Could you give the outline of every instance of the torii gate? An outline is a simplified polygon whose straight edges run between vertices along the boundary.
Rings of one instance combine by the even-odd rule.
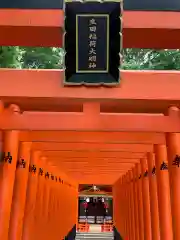
[[[113,185],[114,209],[114,227],[122,236],[134,240],[180,239],[180,232],[179,225],[180,219],[179,188],[180,181],[179,160],[176,156],[180,154],[179,139],[180,134],[179,113],[180,96],[179,71],[121,71],[121,84],[114,88],[63,87],[64,70],[26,70],[0,69],[0,94],[1,102],[0,121],[2,152],[9,153],[1,164],[0,197],[0,239],[7,240],[62,239],[67,235],[69,240],[74,238],[78,216],[77,212],[78,184],[96,183]],[[29,6],[14,5],[17,9],[13,9],[9,0],[0,7],[0,27],[1,33],[0,44],[5,46],[9,45],[46,46],[61,47],[64,21],[62,6],[38,6],[31,0]],[[127,5],[123,16],[124,20],[123,32],[124,38],[124,47],[157,48],[179,48],[180,36],[180,7],[178,2],[170,0],[166,6],[161,3],[160,8],[152,7],[148,13],[143,6],[135,8],[131,7],[131,0]],[[176,12],[163,12],[169,8]]]

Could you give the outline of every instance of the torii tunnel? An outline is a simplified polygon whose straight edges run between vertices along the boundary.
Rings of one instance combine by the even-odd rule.
[[[112,186],[113,208],[113,225],[116,239],[131,240],[180,240],[180,110],[180,71],[121,71],[121,84],[112,88],[103,87],[63,86],[64,70],[36,70],[0,69],[0,137],[1,141],[0,186],[0,240],[50,240],[75,239],[76,231],[78,224],[78,207],[79,185]],[[5,45],[62,47],[63,9],[30,9],[20,8],[8,9],[5,5],[0,10],[0,44]],[[180,7],[176,12],[153,10],[148,12],[144,10],[136,11],[125,9],[123,19],[124,48],[180,48]]]

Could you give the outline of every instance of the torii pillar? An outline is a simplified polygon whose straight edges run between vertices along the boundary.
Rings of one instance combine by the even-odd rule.
[[[136,168],[133,168],[132,170],[133,174],[134,190],[133,188],[134,194],[134,209],[135,225],[135,239],[138,240],[140,239],[139,234],[140,229],[139,222],[139,207],[140,207],[142,206],[139,206],[138,197],[138,176],[136,174]]]
[[[57,238],[57,235],[59,231],[59,227],[57,230],[57,221],[56,223],[57,214],[59,214],[57,207],[57,190],[56,186],[58,183],[56,181],[55,176],[57,172],[57,170],[55,166],[51,165],[50,184],[49,194],[48,211],[49,209],[48,213],[49,229],[49,236],[51,235],[52,238]],[[61,225],[60,221],[59,220],[58,225]],[[63,218],[61,218],[62,220],[63,222]],[[63,206],[63,205],[64,204],[60,205]],[[64,215],[63,213],[62,216]]]
[[[50,226],[50,223],[48,217],[49,216],[48,212],[50,211],[49,206],[50,193],[50,189],[52,182],[52,180],[50,178],[50,167],[48,163],[48,161],[46,161],[46,164],[44,168],[44,181],[43,198],[43,210],[42,215],[44,224],[43,228],[44,226],[45,229],[43,233],[43,239],[47,240],[52,237]],[[45,158],[44,159],[45,161]]]
[[[12,199],[13,195],[13,191],[15,175],[17,161],[18,149],[18,144],[19,132],[17,131],[5,131],[4,134],[3,145],[4,143],[3,150],[5,157],[3,157],[0,168],[1,173],[0,175],[1,177],[0,182],[1,180],[0,187],[1,185],[0,194],[0,239],[4,240],[8,239],[9,226],[11,210]],[[10,115],[14,114],[19,113],[19,109],[16,105],[11,105],[9,109],[8,109],[6,113]]]
[[[149,187],[149,183],[147,167],[147,160],[146,158],[142,158],[141,160],[140,158],[141,167],[142,175],[141,173],[142,181],[142,187],[143,205],[143,210],[144,228],[144,237],[146,240],[150,240],[152,239],[151,228],[151,221],[150,208],[150,204]]]
[[[130,186],[130,182],[129,177],[127,172],[125,175],[126,186],[127,202],[127,208],[128,212],[127,210],[128,218],[128,235],[129,239],[134,238],[132,237],[133,235],[133,231],[132,220],[131,215],[132,217],[131,201],[131,195]]]
[[[135,215],[134,196],[135,198],[134,193],[134,186],[133,175],[132,170],[129,170],[128,173],[129,188],[130,194],[130,204],[131,220],[131,236],[132,234],[131,238],[132,240],[136,240],[135,235]]]
[[[157,190],[157,185],[155,167],[154,154],[150,152],[148,152],[147,155],[148,171],[149,183],[150,201],[150,207],[151,219],[152,237],[153,240],[160,240],[160,236],[159,219],[158,201]]]
[[[120,208],[121,206],[121,211],[123,214],[121,224],[122,222],[123,228],[123,234],[122,234],[125,239],[128,234],[127,227],[127,215],[126,204],[127,200],[126,202],[125,186],[124,184],[123,177],[121,177],[121,186],[122,186],[120,190],[121,198],[122,198],[122,202]],[[122,217],[120,215],[118,219]],[[115,210],[116,212],[116,207]]]
[[[157,186],[158,199],[159,217],[160,231],[160,235],[161,239],[173,240],[172,225],[171,204],[170,195],[169,176],[167,160],[167,152],[166,145],[154,145],[155,161],[156,168]]]
[[[166,136],[167,150],[169,167],[171,192],[171,207],[172,211],[173,231],[173,239],[175,240],[179,240],[180,238],[180,187],[179,189],[180,183],[180,133],[167,133]],[[173,107],[169,108],[169,116],[174,119],[180,122],[180,112],[178,108],[176,107]]]
[[[130,234],[129,220],[128,203],[127,205],[128,201],[127,188],[126,183],[127,185],[126,181],[125,176],[124,174],[122,177],[123,190],[124,194],[124,207],[125,217],[124,215],[125,219],[125,232],[127,238]]]
[[[47,230],[45,225],[43,224],[47,221],[46,220],[43,215],[44,210],[44,206],[45,198],[44,200],[45,195],[44,193],[46,181],[45,176],[44,170],[47,163],[47,159],[44,157],[40,157],[39,162],[39,168],[37,172],[38,177],[37,184],[36,199],[35,203],[35,208],[34,217],[35,215],[34,222],[34,236],[33,238],[34,240],[39,239],[47,239]]]
[[[24,215],[25,206],[26,198],[27,185],[28,181],[29,169],[30,156],[31,142],[23,142],[21,143],[20,144],[20,148],[17,164],[14,187],[13,198],[11,209],[11,216],[9,230],[9,240],[21,240],[22,238],[23,221]]]
[[[143,204],[142,187],[142,175],[141,166],[140,164],[136,164],[135,170],[136,170],[137,183],[137,187],[138,201],[138,206],[139,204],[138,211],[139,227],[139,238],[140,240],[144,240],[144,228],[143,211]]]
[[[27,191],[25,207],[24,219],[23,224],[23,229],[22,240],[31,240],[35,229],[34,228],[34,218],[36,201],[36,197],[38,182],[38,175],[37,173],[40,166],[39,165],[39,161],[41,152],[39,151],[34,151],[32,154],[32,156],[30,162],[29,174]]]

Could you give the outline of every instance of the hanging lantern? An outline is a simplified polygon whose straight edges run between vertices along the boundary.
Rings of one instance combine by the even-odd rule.
[[[87,209],[88,205],[87,201],[84,201],[83,204],[84,209]]]
[[[107,202],[104,203],[104,208],[107,209],[109,208],[109,206]]]

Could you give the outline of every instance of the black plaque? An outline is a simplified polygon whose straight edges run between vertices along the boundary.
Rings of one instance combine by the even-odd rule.
[[[77,27],[76,50],[77,57],[76,64],[76,73],[90,73],[97,72],[103,73],[101,72],[107,73],[109,65],[108,62],[109,44],[109,33],[108,29],[109,23],[109,15],[87,15],[77,15],[76,18],[77,22],[76,29]],[[80,30],[85,29],[85,32]]]
[[[84,84],[95,85],[115,85],[119,83],[120,50],[121,48],[121,20],[120,16],[121,12],[121,6],[120,2],[115,2],[109,1],[104,2],[92,1],[82,2],[76,1],[74,2],[66,2],[65,7],[65,34],[64,45],[66,53],[65,58],[65,84],[76,85]]]

